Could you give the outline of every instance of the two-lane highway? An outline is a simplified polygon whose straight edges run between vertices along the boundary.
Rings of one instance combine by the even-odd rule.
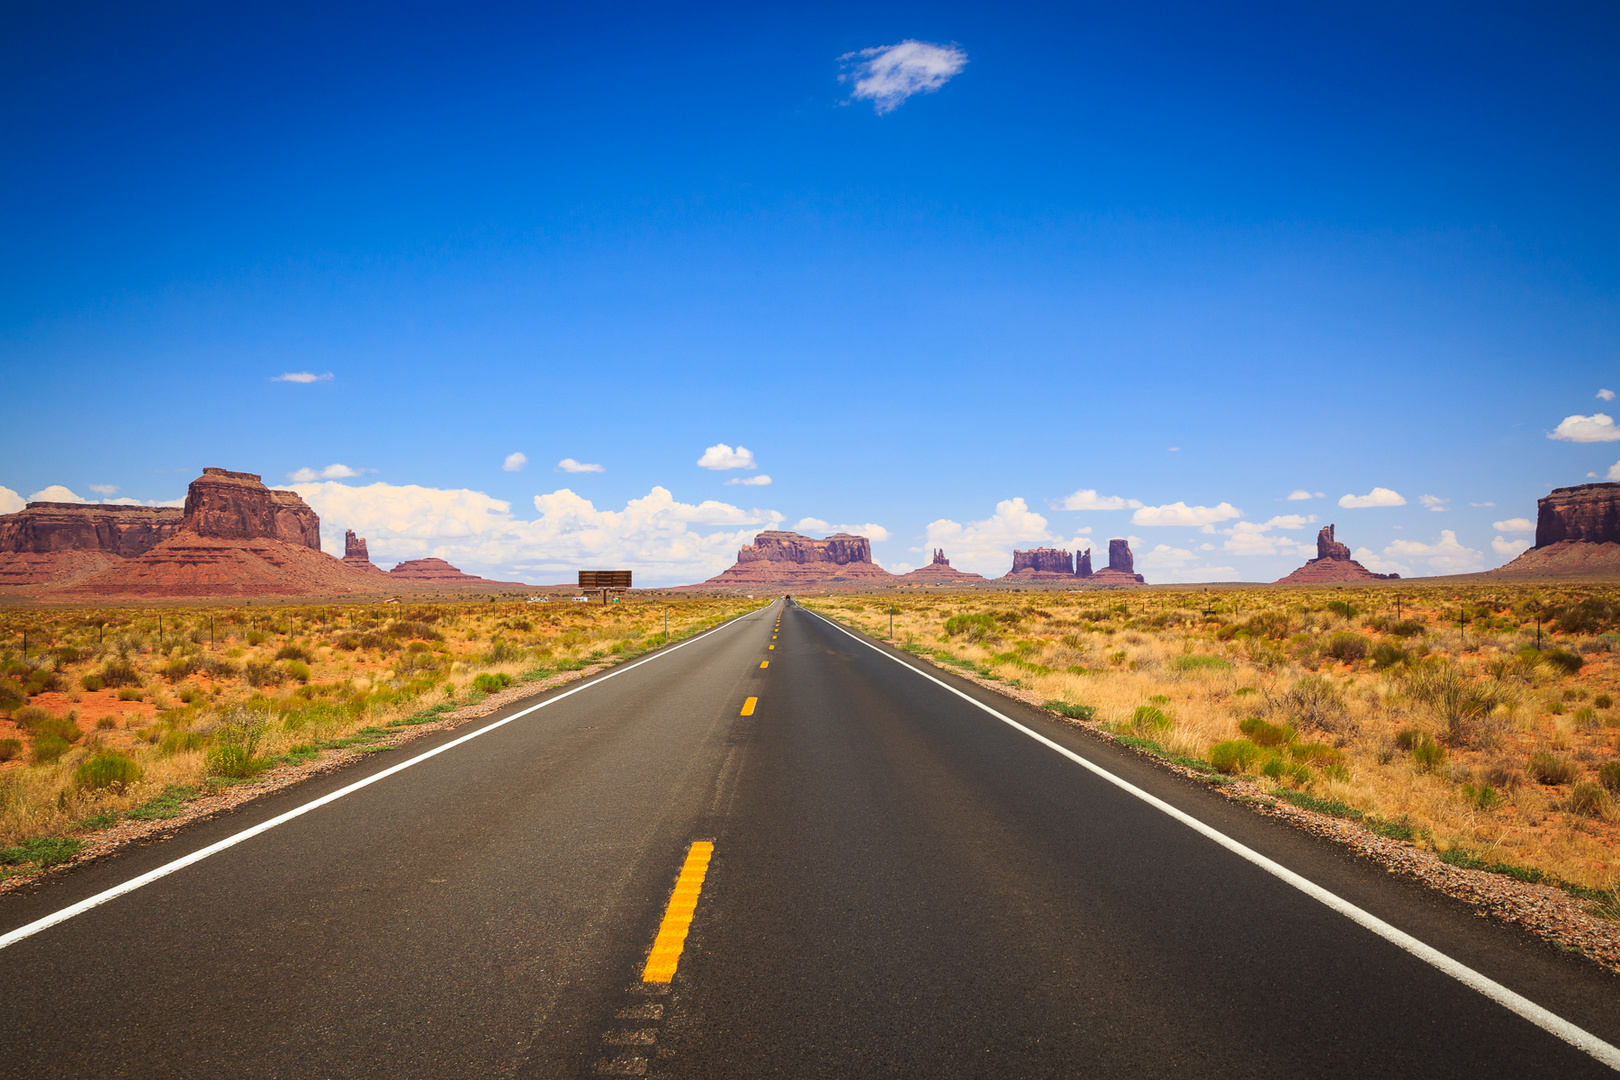
[[[1617,982],[1580,958],[1556,952],[1058,722],[869,644],[795,604],[776,604],[691,642],[495,718],[319,782],[0,902],[0,932],[13,929],[425,752],[447,750],[0,950],[0,1076],[559,1077],[650,1074],[675,1077],[1058,1076],[1612,1076],[1600,1059],[1620,1035]],[[1496,1000],[1460,979],[1461,970],[1503,990]],[[1437,953],[1401,946],[1403,932]]]

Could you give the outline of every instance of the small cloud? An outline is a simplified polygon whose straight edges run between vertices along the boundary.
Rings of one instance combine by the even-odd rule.
[[[721,443],[707,448],[696,464],[703,468],[713,470],[747,469],[751,470],[759,467],[751,450],[739,445],[735,449],[726,444]]]
[[[1470,502],[1469,505],[1475,508],[1495,508],[1495,503],[1491,501],[1485,501],[1483,502]]]
[[[554,467],[554,471],[565,473],[604,473],[606,468],[602,465],[595,463],[583,463],[571,458],[564,458]]]
[[[513,452],[505,457],[502,467],[503,471],[512,472],[517,472],[522,470],[528,462],[526,454],[519,452]]]
[[[1316,492],[1314,493],[1304,489],[1296,489],[1289,494],[1286,498],[1287,501],[1300,501],[1325,497],[1323,492]]]
[[[1441,530],[1439,542],[1432,544],[1426,544],[1418,541],[1396,540],[1383,550],[1387,557],[1427,561],[1431,572],[1443,574],[1466,573],[1483,569],[1483,553],[1460,544],[1453,530]]]
[[[1193,552],[1187,549],[1177,548],[1164,544],[1160,544],[1136,556],[1135,563],[1145,569],[1154,569],[1158,570],[1183,568],[1196,558]]]
[[[1134,499],[1127,499],[1117,496],[1100,496],[1095,489],[1081,489],[1051,504],[1054,509],[1081,511],[1107,511],[1142,508],[1143,503]]]
[[[302,372],[291,372],[272,377],[271,381],[301,384],[307,384],[333,380],[334,376],[332,372],[317,374],[306,371]]]
[[[84,503],[88,501],[63,485],[51,485],[31,494],[28,498],[27,502],[59,502]]]
[[[1501,536],[1496,536],[1491,543],[1492,548],[1497,554],[1509,557],[1515,557],[1532,546],[1532,541],[1524,538],[1508,539]]]
[[[1529,534],[1535,532],[1535,524],[1526,518],[1519,517],[1493,523],[1492,528],[1499,532],[1513,534]]]
[[[1406,499],[1391,489],[1375,486],[1368,494],[1359,496],[1347,494],[1338,499],[1338,505],[1342,508],[1364,508],[1393,507],[1406,505]]]
[[[1606,479],[1610,481],[1615,481],[1620,480],[1620,462],[1618,462],[1609,468],[1606,475]]]
[[[1614,400],[1615,396],[1615,392],[1609,389],[1601,389],[1596,394],[1596,398],[1606,401]]]
[[[26,502],[18,492],[0,485],[0,514],[9,514],[19,512],[25,508]]]
[[[724,482],[726,486],[742,485],[747,486],[769,486],[772,482],[772,478],[766,473],[748,477],[734,477]]]
[[[791,531],[803,533],[815,532],[828,534],[843,533],[865,537],[875,542],[888,541],[892,535],[888,529],[875,523],[855,524],[832,524],[822,519],[807,516],[801,519],[791,527]]]
[[[1178,446],[1172,446],[1167,448],[1167,452],[1179,452],[1181,448]]]
[[[1580,443],[1609,442],[1620,440],[1620,429],[1608,414],[1597,413],[1590,416],[1572,415],[1567,417],[1548,435],[1550,439]]]
[[[378,471],[374,469],[356,469],[339,463],[335,463],[318,470],[306,466],[287,474],[288,480],[297,483],[307,483],[319,480],[331,480],[353,478]]]
[[[1241,517],[1243,512],[1225,501],[1213,507],[1203,506],[1190,506],[1183,501],[1161,506],[1145,506],[1136,510],[1131,519],[1133,524],[1148,526],[1199,526]]]
[[[1427,510],[1438,512],[1443,512],[1449,509],[1446,504],[1451,500],[1429,494],[1419,495],[1419,501]]]
[[[839,56],[840,63],[853,64],[853,70],[841,76],[839,80],[853,83],[851,100],[872,100],[878,115],[892,112],[909,97],[919,93],[936,91],[965,67],[968,59],[966,52],[953,45],[943,46],[909,39],[891,46],[870,48]]]
[[[106,497],[114,496],[120,489],[119,485],[103,484],[90,484],[89,489],[97,493]]]

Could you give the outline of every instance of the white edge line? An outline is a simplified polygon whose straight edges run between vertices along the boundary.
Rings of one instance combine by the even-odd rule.
[[[949,691],[1025,735],[1064,756],[1108,782],[1157,809],[1344,916],[1610,1067],[1620,1072],[1620,1049],[1614,1046],[1289,869],[1026,726],[946,682],[867,641],[827,617],[812,611],[812,615],[886,658]]]
[[[643,665],[654,661],[738,623],[755,612],[748,612],[677,645],[661,649],[653,655],[615,669],[600,677],[548,698],[543,701],[286,812],[11,931],[0,936],[0,950],[239,844],[247,840],[499,728],[518,719]]]

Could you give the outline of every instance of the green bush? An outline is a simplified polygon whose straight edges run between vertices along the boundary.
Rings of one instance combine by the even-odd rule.
[[[1496,807],[1501,801],[1499,796],[1495,789],[1487,784],[1477,786],[1471,783],[1463,784],[1462,789],[1465,800],[1473,807],[1480,810],[1490,810]]]
[[[212,775],[235,779],[248,779],[267,768],[270,764],[266,759],[255,757],[245,748],[239,745],[228,745],[219,747],[210,752],[207,759],[208,772]]]
[[[15,760],[21,753],[23,744],[20,740],[13,738],[0,739],[0,762]]]
[[[1579,767],[1572,761],[1559,757],[1547,751],[1537,751],[1531,755],[1526,770],[1531,777],[1541,783],[1551,785],[1562,785],[1574,782],[1579,774]]]
[[[1232,740],[1215,744],[1209,749],[1209,763],[1219,772],[1229,775],[1240,773],[1262,758],[1261,748],[1246,740]]]
[[[1343,751],[1327,745],[1318,743],[1304,743],[1294,742],[1289,745],[1289,752],[1296,761],[1321,767],[1325,767],[1342,764],[1344,759]]]
[[[1172,721],[1158,707],[1149,705],[1136,707],[1130,726],[1139,731],[1156,730],[1164,730],[1172,727]]]
[[[0,850],[0,864],[13,865],[32,863],[42,868],[47,868],[70,860],[82,847],[82,840],[62,837],[38,837],[13,848]]]
[[[52,714],[42,706],[28,705],[13,711],[11,718],[18,728],[25,730],[31,730],[35,724],[52,719]]]
[[[88,692],[98,692],[103,689],[105,685],[104,681],[99,675],[93,674],[87,674],[81,677],[80,682],[82,689]]]
[[[1389,641],[1380,641],[1371,649],[1371,659],[1375,668],[1382,670],[1405,663],[1409,660],[1409,653],[1404,649]]]
[[[1566,674],[1572,675],[1578,672],[1585,662],[1581,655],[1562,649],[1547,649],[1541,654],[1541,658],[1544,663]]]
[[[1412,753],[1415,766],[1422,772],[1432,771],[1442,765],[1446,752],[1445,747],[1436,742],[1430,741],[1414,747]]]
[[[302,685],[307,685],[312,677],[311,667],[301,661],[291,660],[284,663],[286,675]]]
[[[69,750],[71,745],[67,740],[58,735],[48,733],[36,737],[33,742],[31,757],[32,762],[36,764],[48,764],[53,763]]]
[[[131,662],[126,659],[120,658],[109,661],[104,665],[100,674],[100,680],[105,687],[115,688],[124,687],[137,687],[141,685],[139,673]]]
[[[1361,635],[1349,632],[1341,631],[1333,634],[1322,650],[1324,654],[1342,662],[1351,663],[1361,660],[1368,654],[1369,649],[1368,640]]]
[[[946,620],[944,627],[947,638],[964,634],[969,643],[1000,637],[1000,629],[994,617],[986,612],[954,616]]]
[[[1095,711],[1093,707],[1054,700],[1044,702],[1043,707],[1068,718],[1083,721],[1090,721],[1094,719]]]
[[[245,663],[244,676],[249,685],[258,688],[275,685],[279,685],[285,681],[287,673],[269,661],[257,660],[250,660]]]
[[[1297,731],[1290,725],[1277,725],[1269,723],[1258,717],[1250,717],[1240,723],[1239,728],[1251,741],[1260,746],[1267,747],[1281,746],[1293,741],[1297,736]]]
[[[121,790],[138,782],[143,773],[141,766],[126,755],[118,753],[101,753],[94,756],[79,765],[75,773],[75,782],[82,788],[92,790],[108,789]]]
[[[1600,693],[1595,696],[1593,700],[1594,706],[1600,709],[1608,709],[1612,707],[1614,703],[1613,697],[1607,693]]]
[[[44,735],[54,735],[71,744],[83,736],[76,722],[72,718],[54,716],[40,707],[30,707],[14,712],[13,719],[19,728],[27,731],[36,737]]]
[[[1599,767],[1598,780],[1603,787],[1611,792],[1620,793],[1620,762],[1608,762]]]
[[[1584,816],[1607,820],[1614,816],[1614,802],[1607,790],[1597,784],[1583,782],[1575,785],[1568,802],[1568,811]]]
[[[482,656],[483,662],[489,664],[509,663],[522,659],[527,651],[501,638],[496,637],[493,641],[490,650]],[[633,646],[633,642],[628,639],[615,648],[619,651]]]
[[[201,749],[206,739],[199,733],[181,730],[173,730],[164,735],[159,744],[159,751],[166,756]]]
[[[496,693],[512,684],[512,677],[505,673],[484,673],[477,676],[474,681],[475,690],[488,694]]]
[[[1204,655],[1185,655],[1172,660],[1170,666],[1173,670],[1180,672],[1190,672],[1204,670],[1227,671],[1232,669],[1233,665],[1228,661],[1220,657]]]
[[[280,661],[290,660],[311,663],[314,659],[312,652],[305,646],[291,642],[287,642],[279,647],[273,659]]]
[[[1404,619],[1389,625],[1389,632],[1398,637],[1407,638],[1422,635],[1426,629],[1424,623],[1415,619]]]
[[[1346,619],[1354,618],[1359,613],[1357,608],[1347,601],[1339,600],[1333,600],[1326,605],[1326,609]]]

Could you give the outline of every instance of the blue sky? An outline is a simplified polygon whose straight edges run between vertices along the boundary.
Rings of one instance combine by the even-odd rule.
[[[1130,538],[1149,581],[1272,580],[1298,565],[1327,521],[1369,566],[1417,575],[1499,566],[1526,543],[1538,496],[1620,469],[1620,430],[1600,419],[1617,411],[1599,392],[1620,387],[1620,215],[1615,198],[1620,13],[1610,5],[1365,5],[1331,12],[1265,5],[933,5],[784,6],[279,6],[245,14],[210,5],[34,5],[9,10],[1,39],[0,356],[12,429],[0,459],[0,510],[57,486],[85,499],[174,500],[205,464],[260,473],[318,507],[330,548],[353,526],[379,562],[434,553],[473,571],[538,582],[568,580],[577,566],[629,565],[645,584],[698,580],[722,568],[761,527],[860,527],[890,569],[919,565],[937,544],[965,569],[1004,573],[1013,548]]]

